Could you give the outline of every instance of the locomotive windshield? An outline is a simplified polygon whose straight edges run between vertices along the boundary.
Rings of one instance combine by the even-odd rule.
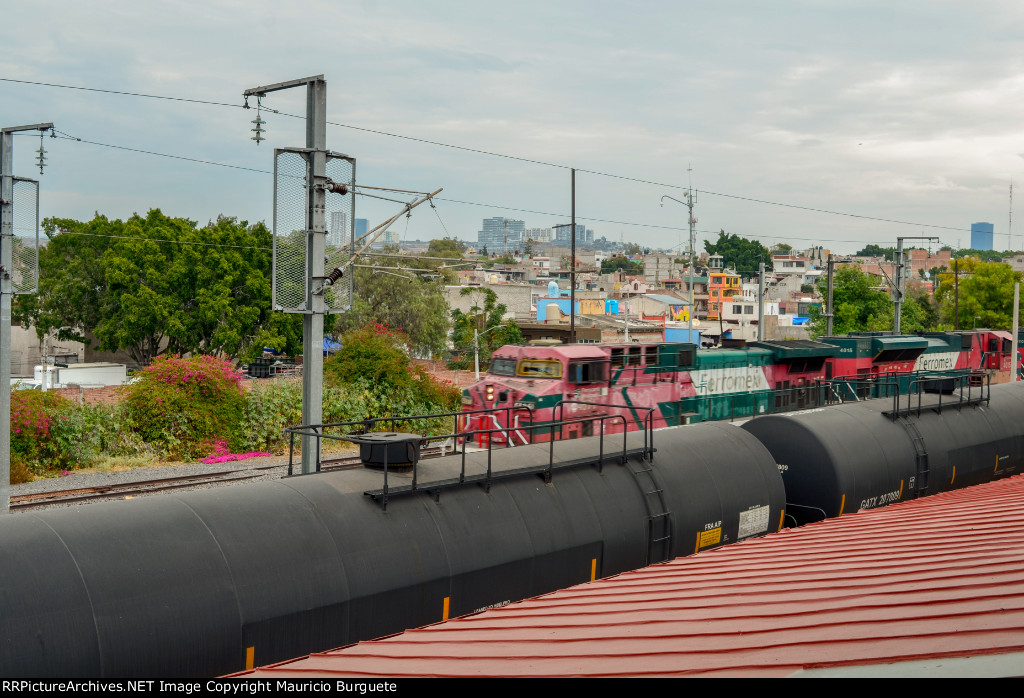
[[[540,378],[560,378],[562,374],[562,367],[560,361],[548,360],[538,360],[524,359],[519,362],[517,370],[517,375],[521,377]]]
[[[504,358],[493,358],[490,365],[489,372],[495,375],[502,376],[515,376],[517,363],[516,359]]]

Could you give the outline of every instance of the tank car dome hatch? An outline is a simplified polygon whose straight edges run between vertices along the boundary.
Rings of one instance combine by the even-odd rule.
[[[409,470],[419,461],[421,446],[423,437],[417,434],[386,432],[347,436],[346,440],[360,445],[360,458],[364,467],[380,470],[386,469]]]

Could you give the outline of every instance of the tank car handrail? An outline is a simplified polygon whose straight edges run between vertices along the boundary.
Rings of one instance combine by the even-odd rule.
[[[929,375],[921,375],[910,382],[906,409],[900,407],[898,394],[892,415],[894,419],[902,414],[909,414],[913,411],[917,416],[921,415],[923,386],[927,382],[943,379],[954,381],[954,390],[959,388],[956,406],[959,410],[965,405],[972,405],[991,401],[991,385],[992,373],[979,374],[972,369],[962,369],[960,373],[952,375],[934,372]],[[977,397],[972,396],[973,379],[980,375],[984,375]],[[943,406],[942,398],[943,392],[939,391],[936,405],[930,408],[941,414]],[[912,400],[915,392],[918,396],[916,410],[912,407]],[[964,387],[966,383],[968,398],[964,399]]]
[[[566,400],[562,399],[554,406],[553,411],[558,409],[558,414],[562,417],[558,420],[564,422],[564,405],[571,404],[605,407],[620,409],[627,407],[634,410],[643,410],[647,413],[642,420],[646,423],[643,425],[644,437],[644,449],[645,455],[653,452],[654,448],[653,443],[653,416],[656,410],[650,407],[617,405],[610,403],[576,400]],[[628,422],[624,419],[623,423],[624,433],[625,433]]]
[[[455,431],[449,434],[431,435],[423,438],[421,443],[464,437],[468,432],[458,430],[458,420],[459,416],[484,413],[493,414],[505,411],[507,426],[496,430],[506,435],[506,447],[513,446],[507,432],[512,430],[511,415],[514,410],[527,410],[531,423],[534,418],[534,408],[522,405],[429,414],[397,417],[382,417],[342,422],[333,422],[314,425],[298,425],[285,428],[283,432],[290,435],[288,476],[293,475],[294,436],[298,435],[316,438],[319,444],[321,439],[348,440],[342,435],[334,435],[326,433],[327,428],[360,427],[360,433],[370,433],[378,423],[388,422],[394,432],[396,423],[450,417],[455,417]],[[316,473],[321,471],[320,449],[317,447]],[[530,444],[534,440],[531,433]]]
[[[404,494],[411,494],[419,492],[437,492],[467,484],[466,465],[466,452],[463,448],[461,455],[460,475],[457,481],[431,482],[421,486],[418,480],[418,462],[413,464],[412,475],[412,484],[408,487],[392,492],[388,477],[389,469],[385,452],[384,473],[384,484],[379,492],[365,492],[375,499],[379,493],[382,508],[386,510],[389,497]],[[495,473],[492,466],[491,449],[492,440],[488,438],[487,459],[487,469],[482,479],[473,479],[474,483],[483,485],[488,492],[494,480],[506,477],[543,473],[546,481],[550,482],[554,467],[554,449],[552,440],[549,449],[549,460],[548,464],[502,473]],[[600,421],[602,425],[599,441],[599,453],[596,461],[600,473],[605,458],[603,443],[604,430],[603,426],[604,420],[620,420],[625,424],[626,418],[621,415],[597,415],[563,421],[567,424]],[[629,456],[627,432],[623,429],[623,450],[621,458],[622,463],[626,462]],[[504,429],[497,428],[466,431],[466,435],[501,433]],[[548,429],[546,425],[526,427],[530,429]],[[647,457],[646,447],[642,454]],[[348,437],[333,437],[348,440]],[[578,464],[570,462],[570,466]],[[421,443],[427,439],[421,438]]]

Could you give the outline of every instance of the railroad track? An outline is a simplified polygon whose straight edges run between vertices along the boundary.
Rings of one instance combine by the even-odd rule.
[[[279,469],[281,465],[271,465],[242,470],[231,470],[177,477],[80,488],[14,496],[10,497],[10,510],[22,510],[56,504],[75,504],[102,499],[117,498],[129,498],[139,495],[162,491],[187,488],[220,482],[244,481],[260,477],[266,470]]]
[[[218,483],[233,483],[261,478],[267,471],[278,470],[286,472],[288,464],[276,464],[236,470],[230,470],[176,477],[97,486],[10,496],[10,510],[25,510],[53,505],[80,504],[103,499],[127,498],[164,491],[193,488]],[[339,470],[362,466],[358,455],[321,459],[321,471]],[[441,448],[433,447],[422,450],[421,459],[441,456]]]

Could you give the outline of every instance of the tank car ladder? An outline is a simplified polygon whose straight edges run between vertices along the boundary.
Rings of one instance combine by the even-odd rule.
[[[630,460],[625,463],[633,477],[644,499],[647,512],[648,544],[645,561],[646,565],[654,564],[668,560],[671,554],[672,522],[671,512],[667,509],[661,485],[657,480],[653,465],[653,459],[649,457],[636,460]]]
[[[915,478],[909,485],[908,489],[914,492],[915,498],[923,495],[927,492],[930,468],[928,455],[923,437],[914,422],[904,415],[900,415],[899,421],[910,436],[915,450],[915,467],[916,473]]]

